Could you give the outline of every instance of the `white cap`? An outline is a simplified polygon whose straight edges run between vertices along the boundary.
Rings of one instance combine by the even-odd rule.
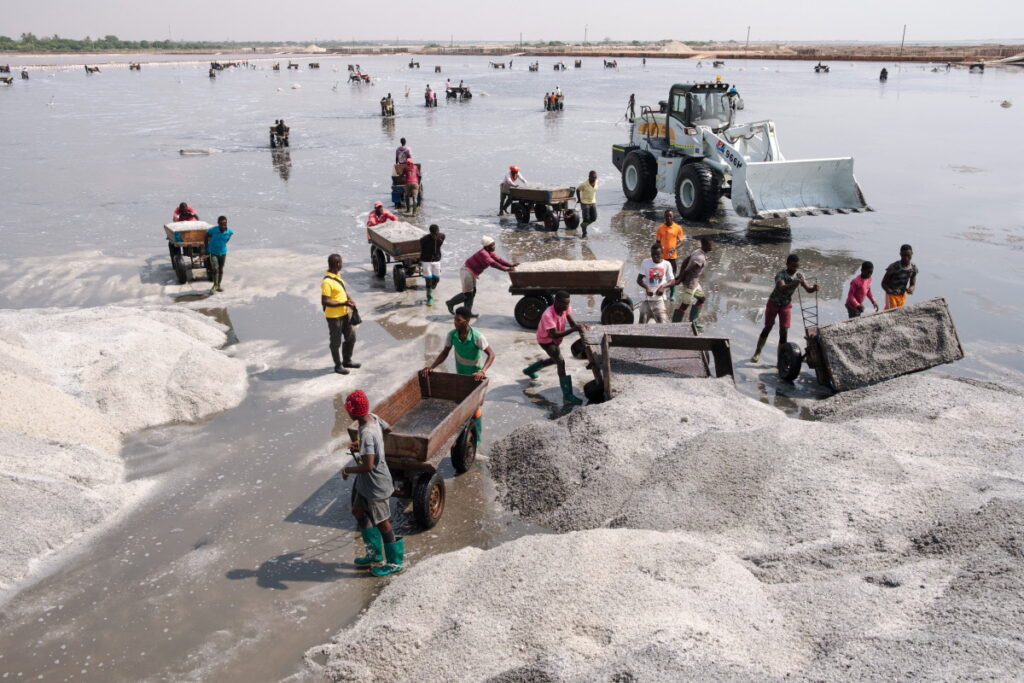
[[[495,243],[494,239],[488,236],[483,236],[481,239],[482,246],[486,247],[494,244]]]

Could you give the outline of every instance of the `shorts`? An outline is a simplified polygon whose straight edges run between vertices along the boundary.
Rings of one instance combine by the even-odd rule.
[[[405,200],[414,202],[418,199],[420,192],[420,185],[417,181],[416,183],[406,183],[404,195]]]
[[[462,267],[460,271],[460,276],[462,291],[464,293],[472,293],[476,291],[477,279],[475,275],[467,267]]]
[[[681,305],[688,306],[693,303],[695,299],[703,300],[705,298],[705,294],[701,286],[698,281],[692,289],[683,288],[680,300]]]
[[[644,325],[652,318],[658,323],[664,323],[668,322],[668,318],[666,308],[666,303],[664,298],[660,298],[653,300],[644,300],[641,304],[639,310],[639,322]]]
[[[597,213],[596,204],[581,204],[582,223],[591,223],[597,220]]]
[[[560,349],[560,345],[553,342],[541,343],[540,346],[551,359],[557,362],[562,362],[563,358]]]
[[[441,270],[441,263],[439,262],[421,262],[421,270],[424,278],[439,278]]]
[[[766,305],[765,312],[765,326],[769,327],[774,325],[776,316],[778,316],[780,327],[789,330],[791,323],[792,303],[781,306],[775,302],[769,299]]]
[[[903,294],[890,294],[886,293],[885,310],[890,310],[888,309],[903,307],[906,303],[907,295],[905,291]]]
[[[854,307],[847,303],[845,306],[848,313],[848,318],[854,318],[859,317],[863,314],[858,308]]]
[[[223,270],[225,262],[226,262],[227,254],[209,254],[211,266],[214,270]]]
[[[374,500],[369,500],[362,495],[357,493],[353,484],[351,505],[353,509],[360,508],[367,512],[373,525],[377,525],[390,519],[390,499]]]

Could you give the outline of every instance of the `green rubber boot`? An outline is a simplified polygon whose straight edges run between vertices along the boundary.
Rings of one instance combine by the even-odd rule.
[[[672,322],[674,323],[678,323],[683,321],[685,311],[677,308],[673,311]]]
[[[669,300],[675,301],[674,300],[674,296],[676,288],[677,287],[674,286],[670,287]]]
[[[397,538],[395,543],[384,543],[384,550],[386,557],[386,564],[372,568],[371,572],[374,576],[381,577],[399,573],[405,570],[404,561],[404,538]]]
[[[532,379],[538,379],[537,371],[543,367],[544,367],[544,363],[542,361],[538,361],[523,369],[523,373]]]
[[[370,568],[372,565],[384,562],[384,549],[382,535],[376,527],[372,526],[368,528],[360,531],[366,548],[366,555],[355,559],[354,562],[357,567],[362,568]]]
[[[475,432],[475,444],[478,448],[482,441],[482,417],[480,418],[474,418],[473,421]]]
[[[575,396],[573,393],[572,381],[570,376],[559,377],[559,382],[562,390],[563,400],[567,403],[575,404],[579,405],[582,404],[582,400]]]
[[[703,325],[697,322],[701,312],[702,305],[698,304],[692,307],[690,313],[689,320],[694,326],[698,330],[703,329]]]

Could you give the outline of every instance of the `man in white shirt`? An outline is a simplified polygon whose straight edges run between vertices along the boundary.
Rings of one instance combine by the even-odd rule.
[[[499,216],[504,215],[511,201],[508,194],[508,188],[523,185],[527,183],[525,178],[520,172],[519,166],[511,165],[508,172],[502,182],[500,193]]]
[[[662,257],[663,251],[660,243],[654,243],[651,248],[651,257],[644,260],[641,264],[640,271],[637,278],[637,283],[645,293],[645,300],[641,303],[639,321],[642,325],[646,323],[653,317],[657,323],[668,323],[664,291],[674,282],[674,274],[671,262],[667,261]]]

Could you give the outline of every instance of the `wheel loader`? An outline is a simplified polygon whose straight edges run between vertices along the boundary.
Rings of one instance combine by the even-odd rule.
[[[621,173],[623,192],[630,201],[650,202],[661,192],[674,194],[679,215],[690,221],[704,221],[715,213],[721,196],[729,197],[737,214],[747,218],[774,218],[871,211],[853,175],[853,158],[786,160],[781,152],[772,120],[737,125],[733,119],[743,103],[735,89],[723,82],[672,85],[668,100],[660,103],[657,111],[643,105],[639,117],[631,117],[631,142],[612,146],[613,163]]]

